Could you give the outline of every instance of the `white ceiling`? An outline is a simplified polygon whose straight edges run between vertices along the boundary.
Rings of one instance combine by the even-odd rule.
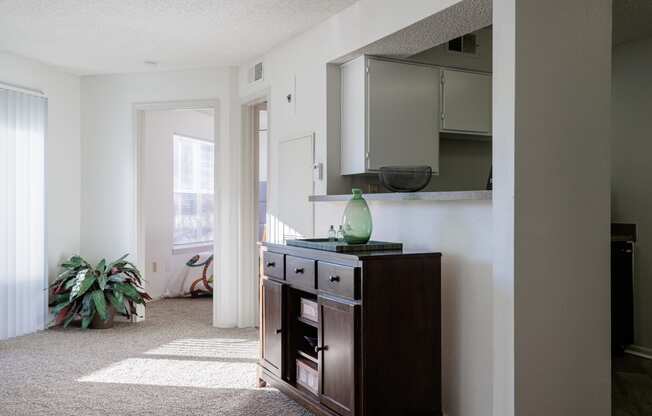
[[[51,64],[80,75],[194,68],[241,64],[259,56],[274,46],[302,32],[353,4],[357,0],[0,0],[0,51],[6,51]],[[614,0],[614,42],[618,44],[646,37],[652,36],[652,0]],[[144,61],[155,61],[157,65],[147,65]]]
[[[643,38],[652,36],[652,0],[614,0],[613,17],[614,43],[618,44]]]
[[[106,73],[118,73],[233,65],[238,65],[256,57],[278,44],[306,30],[351,5],[356,0],[0,0],[0,51],[6,51],[54,65],[80,75]],[[158,65],[146,65],[144,61],[156,61]]]

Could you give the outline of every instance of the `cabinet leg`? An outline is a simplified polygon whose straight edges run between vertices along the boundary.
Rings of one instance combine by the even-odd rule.
[[[265,388],[267,385],[266,381],[261,378],[258,378],[258,384],[257,382],[258,388]]]

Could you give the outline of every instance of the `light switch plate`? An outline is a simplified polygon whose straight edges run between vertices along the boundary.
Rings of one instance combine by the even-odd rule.
[[[323,180],[323,163],[314,163],[313,166],[313,180],[315,181],[319,181]]]

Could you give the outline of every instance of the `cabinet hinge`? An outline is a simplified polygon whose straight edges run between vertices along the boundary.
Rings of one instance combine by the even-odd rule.
[[[445,118],[445,113],[442,112],[441,115],[441,120],[444,120]]]
[[[370,156],[369,158],[369,153],[365,153],[365,159],[369,160]]]
[[[440,80],[442,85],[446,84],[445,83],[445,76],[444,72],[441,72]]]

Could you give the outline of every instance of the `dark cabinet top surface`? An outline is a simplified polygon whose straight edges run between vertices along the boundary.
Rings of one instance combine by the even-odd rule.
[[[340,253],[290,246],[283,244],[279,244],[263,242],[259,244],[271,251],[278,253],[286,254],[318,260],[354,266],[357,266],[360,261],[372,261],[402,257],[418,257],[441,256],[441,253],[428,251],[410,250],[394,251],[390,250],[380,251],[372,251]]]

